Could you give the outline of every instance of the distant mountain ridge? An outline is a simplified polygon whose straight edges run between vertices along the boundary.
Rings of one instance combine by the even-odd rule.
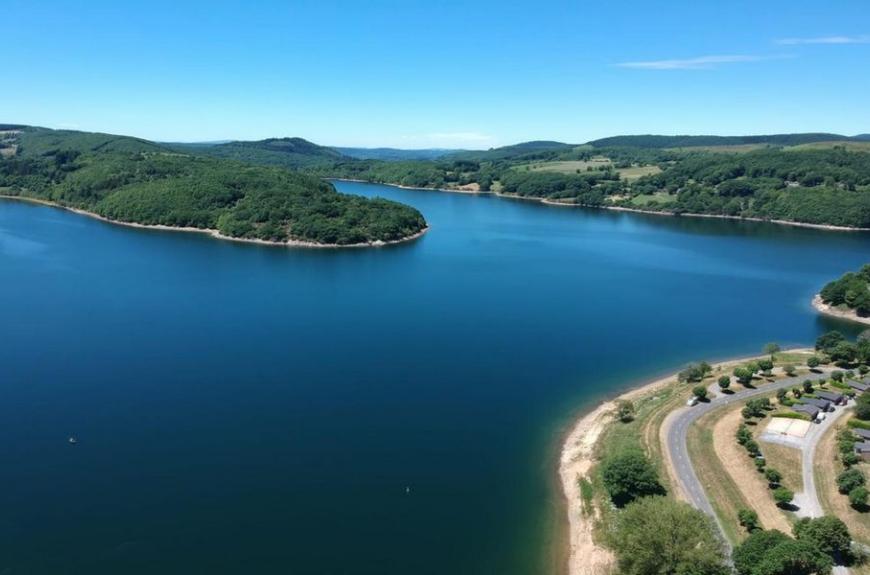
[[[182,152],[266,165],[294,168],[299,168],[351,159],[332,148],[319,145],[299,137],[286,137],[282,138],[272,138],[256,141],[233,141],[217,144],[206,143],[172,144],[172,148]]]
[[[370,148],[358,147],[334,147],[332,148],[347,157],[362,160],[403,161],[412,160],[436,160],[448,155],[452,154],[465,152],[467,150],[457,149],[436,148],[408,149],[385,147]]]
[[[677,148],[707,146],[727,146],[753,144],[766,144],[784,146],[790,146],[821,142],[862,140],[861,136],[850,137],[844,135],[829,133],[797,133],[793,134],[783,134],[740,136],[690,135],[626,135],[609,137],[591,141],[587,144],[597,147]]]

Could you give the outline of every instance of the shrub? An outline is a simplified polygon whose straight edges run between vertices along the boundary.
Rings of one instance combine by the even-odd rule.
[[[778,506],[783,507],[787,505],[792,501],[794,497],[794,493],[790,490],[784,487],[777,487],[773,492],[773,496],[775,501]]]
[[[855,509],[863,509],[866,507],[868,498],[868,490],[863,486],[859,486],[850,491],[848,495],[850,503]]]
[[[854,488],[865,486],[866,480],[862,472],[858,469],[852,468],[844,471],[838,475],[837,480],[838,489],[841,494],[849,494]]]
[[[738,509],[738,519],[739,523],[747,532],[751,533],[760,529],[759,519],[757,514],[755,511],[748,509]]]
[[[729,389],[731,380],[729,376],[725,375],[718,377],[718,384],[721,389],[724,390]]]
[[[782,474],[777,470],[773,468],[768,468],[765,472],[765,476],[770,486],[777,486],[781,483],[782,479]]]

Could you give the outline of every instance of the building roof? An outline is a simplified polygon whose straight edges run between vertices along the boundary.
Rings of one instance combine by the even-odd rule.
[[[825,410],[829,408],[831,404],[830,400],[819,398],[802,398],[802,401],[806,404],[813,405],[820,408]]]
[[[818,397],[832,401],[841,401],[844,396],[839,393],[827,391],[816,391],[815,394]]]
[[[791,408],[795,411],[806,413],[809,414],[814,418],[818,415],[820,411],[819,408],[813,405],[805,404],[799,404],[801,405],[796,405]]]
[[[855,445],[855,451],[858,452],[870,452],[870,441],[866,441],[862,443],[860,443]]]
[[[865,439],[870,440],[870,430],[864,429],[856,428],[852,430],[854,434],[860,437]]]
[[[866,391],[870,388],[870,384],[857,381],[853,380],[849,380],[847,383],[848,386],[858,391]]]

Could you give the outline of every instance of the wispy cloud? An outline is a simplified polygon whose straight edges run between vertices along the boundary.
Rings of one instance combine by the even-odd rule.
[[[815,37],[793,38],[785,38],[776,40],[776,43],[782,45],[799,45],[822,44],[834,44],[838,45],[847,44],[866,44],[870,43],[870,35],[864,35],[860,36],[827,36]]]
[[[678,59],[626,62],[618,63],[617,66],[625,68],[656,70],[706,69],[711,69],[723,64],[727,64],[749,62],[753,62],[766,59],[760,56],[748,55],[713,55],[684,59]]]

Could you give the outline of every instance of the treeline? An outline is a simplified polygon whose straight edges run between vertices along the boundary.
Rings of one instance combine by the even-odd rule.
[[[17,155],[0,161],[0,188],[5,188],[4,193],[46,200],[92,212],[114,220],[134,223],[215,229],[227,236],[280,242],[294,240],[341,245],[402,239],[421,231],[426,225],[422,215],[413,208],[382,199],[373,200],[338,193],[332,185],[315,177],[278,168],[245,165],[234,161],[170,153],[156,144],[129,138],[96,134],[62,133],[41,129],[22,132]]]
[[[824,286],[820,293],[820,297],[824,303],[834,306],[844,305],[853,310],[860,316],[870,316],[870,264],[866,264],[857,272],[848,272],[838,279],[830,282]]]

